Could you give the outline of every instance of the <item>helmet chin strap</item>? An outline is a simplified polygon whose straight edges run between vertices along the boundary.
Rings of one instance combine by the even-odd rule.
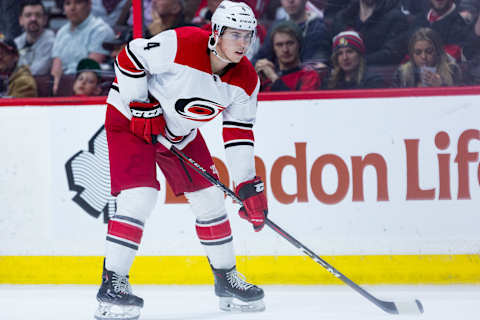
[[[214,36],[215,35],[210,35],[208,43],[208,47],[217,58],[223,62],[228,63],[233,63],[233,62],[227,59],[222,57],[217,51],[216,48],[218,41],[218,35],[216,39]]]

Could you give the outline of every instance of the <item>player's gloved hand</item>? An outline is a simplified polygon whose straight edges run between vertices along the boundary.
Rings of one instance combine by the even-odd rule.
[[[132,114],[132,118],[130,124],[130,130],[137,136],[143,139],[148,143],[152,143],[152,135],[165,134],[165,121],[162,112],[161,105],[157,101],[149,102],[134,100],[129,103]]]
[[[268,206],[266,197],[264,191],[264,184],[260,177],[256,177],[253,179],[239,184],[236,188],[236,193],[242,201],[242,208],[240,208],[239,213],[240,217],[247,220],[252,223],[253,227],[256,232],[261,231],[265,223],[265,219],[268,213]]]

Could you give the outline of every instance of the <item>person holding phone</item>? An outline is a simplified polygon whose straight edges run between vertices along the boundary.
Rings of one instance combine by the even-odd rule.
[[[430,87],[453,86],[462,85],[462,74],[460,69],[453,58],[445,52],[441,38],[437,32],[429,28],[421,28],[412,35],[409,41],[408,51],[410,60],[399,67],[394,76],[393,87]]]

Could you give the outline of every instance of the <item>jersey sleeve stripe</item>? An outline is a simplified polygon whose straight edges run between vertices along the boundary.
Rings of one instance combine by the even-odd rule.
[[[223,121],[223,127],[228,127],[235,128],[233,127],[248,128],[253,128],[253,124],[249,123],[245,123],[230,121]]]
[[[118,55],[115,61],[120,69],[128,73],[133,74],[140,74],[144,73],[144,70],[138,66],[127,52],[126,48],[124,48]]]
[[[254,141],[254,135],[252,130],[250,129],[244,129],[224,127],[223,130],[223,139],[225,143],[227,143],[233,140],[238,140],[240,139],[245,140]]]
[[[254,143],[251,141],[244,141],[237,140],[227,143],[225,143],[224,147],[227,148],[233,147],[236,146],[243,145],[254,146]]]
[[[128,77],[136,78],[140,78],[145,76],[146,75],[145,72],[142,71],[138,72],[132,72],[129,70],[122,68],[117,61],[116,59],[115,62],[114,62],[120,72],[124,75]]]
[[[139,69],[144,70],[145,68],[144,67],[138,59],[131,50],[130,48],[130,44],[127,44],[126,49],[128,55],[133,61],[136,65],[137,69]]]

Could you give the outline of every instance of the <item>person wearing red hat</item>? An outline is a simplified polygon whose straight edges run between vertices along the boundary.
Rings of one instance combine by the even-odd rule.
[[[380,76],[367,72],[365,55],[366,49],[362,38],[355,30],[341,32],[334,37],[332,46],[333,52],[331,59],[333,68],[326,86],[327,89],[353,89],[376,88],[380,88],[385,86],[383,79]]]
[[[406,47],[407,41],[405,37],[408,31],[408,27],[407,18],[400,8],[399,0],[351,0],[348,6],[337,13],[330,28],[332,37],[340,32],[351,29],[355,30],[361,34],[365,47],[365,59],[367,64],[381,69],[385,69],[389,66],[396,66],[401,62],[406,53]]]

